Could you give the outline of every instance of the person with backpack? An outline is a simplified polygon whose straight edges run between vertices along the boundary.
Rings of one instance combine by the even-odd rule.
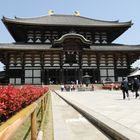
[[[126,98],[126,94],[128,99],[130,99],[129,97],[128,88],[128,83],[124,77],[121,83],[121,89],[123,93],[123,99],[125,99]]]

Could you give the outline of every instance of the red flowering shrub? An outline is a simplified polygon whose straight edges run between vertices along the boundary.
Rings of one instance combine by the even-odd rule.
[[[3,121],[4,121],[12,115],[16,113],[18,111],[30,104],[36,100],[41,96],[48,91],[48,89],[46,86],[45,88],[32,86],[30,85],[23,86],[22,88],[17,88],[12,85],[9,85],[5,87],[3,86],[0,87],[0,122]]]
[[[111,89],[109,90],[114,89],[116,90],[120,89],[120,84],[105,84],[107,85],[103,85],[102,88],[105,89]]]

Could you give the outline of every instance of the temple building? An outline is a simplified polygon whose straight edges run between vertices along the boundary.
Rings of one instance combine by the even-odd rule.
[[[121,35],[133,25],[131,22],[108,21],[98,20],[80,16],[79,14],[71,15],[63,15],[51,14],[46,16],[31,18],[21,18],[15,17],[14,19],[3,17],[2,21],[11,35],[14,39],[15,43],[8,44],[0,43],[0,60],[4,65],[3,78],[0,79],[0,82],[7,84],[9,83],[14,84],[48,84],[53,83],[55,84],[76,82],[81,83],[82,81],[82,76],[86,73],[92,77],[90,79],[92,83],[99,82],[103,80],[109,79],[113,81],[118,81],[122,80],[122,77],[127,76],[130,72],[130,67],[133,62],[139,58],[140,54],[140,45],[131,45],[115,44],[112,42]]]

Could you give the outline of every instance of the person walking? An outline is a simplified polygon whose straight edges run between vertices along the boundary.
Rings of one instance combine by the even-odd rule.
[[[124,77],[121,83],[121,89],[123,93],[123,99],[125,99],[126,98],[126,94],[128,99],[130,99],[129,97],[128,88],[128,83]]]
[[[137,80],[137,77],[135,77],[133,83],[133,87],[132,85],[133,89],[134,93],[135,91],[135,98],[137,98],[139,96],[138,91],[140,83],[138,78]]]
[[[64,84],[61,84],[61,90],[63,93],[65,86],[64,88]]]

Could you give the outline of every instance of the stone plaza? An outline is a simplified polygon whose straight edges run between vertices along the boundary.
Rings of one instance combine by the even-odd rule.
[[[95,114],[95,116],[92,117],[94,117],[100,121],[108,125],[114,129],[118,132],[130,139],[134,139],[135,140],[140,138],[140,110],[140,100],[139,98],[135,99],[134,93],[130,92],[129,91],[130,96],[130,100],[128,99],[123,100],[122,97],[122,91],[120,90],[114,91],[104,90],[86,91],[80,92],[76,91],[70,92],[62,92],[58,90],[54,91],[60,96],[69,102],[88,112],[91,116],[94,111],[93,115]],[[66,116],[71,113],[70,112],[68,113],[66,108],[58,108],[60,107],[57,103],[57,112],[55,109],[54,104],[52,104],[53,108],[54,108],[53,112],[55,124],[54,127],[54,131],[55,129],[55,125],[58,124],[58,128],[63,130],[63,127],[65,126],[65,131],[68,129],[66,128],[70,129],[70,132],[74,132],[73,130],[74,128],[68,123],[66,122],[74,122],[75,127],[77,123],[77,120],[73,120],[73,116],[75,116],[76,115],[71,115],[71,119],[64,119],[64,116]],[[62,118],[61,124],[57,123],[57,121],[55,121],[55,113],[60,114],[63,112],[63,115],[59,115],[59,119]],[[85,140],[90,139],[88,140],[93,139],[93,137],[87,134]],[[81,136],[83,132],[84,131],[85,133],[85,128],[83,128],[84,129],[77,133]],[[56,101],[54,97],[52,99],[53,103],[54,102]],[[55,92],[53,95],[53,92],[51,96],[56,96]],[[106,139],[101,136],[99,139]],[[78,127],[74,129],[82,129],[82,128]],[[65,125],[63,126],[62,124],[63,121]],[[96,118],[96,114],[98,116],[100,117]],[[74,135],[73,133],[70,134]],[[83,139],[81,140],[84,140],[84,136]],[[87,128],[86,131],[88,131]],[[59,131],[56,132],[59,133]],[[81,132],[81,135],[79,133]],[[57,131],[57,126],[56,129]],[[54,133],[55,135],[55,130]]]

